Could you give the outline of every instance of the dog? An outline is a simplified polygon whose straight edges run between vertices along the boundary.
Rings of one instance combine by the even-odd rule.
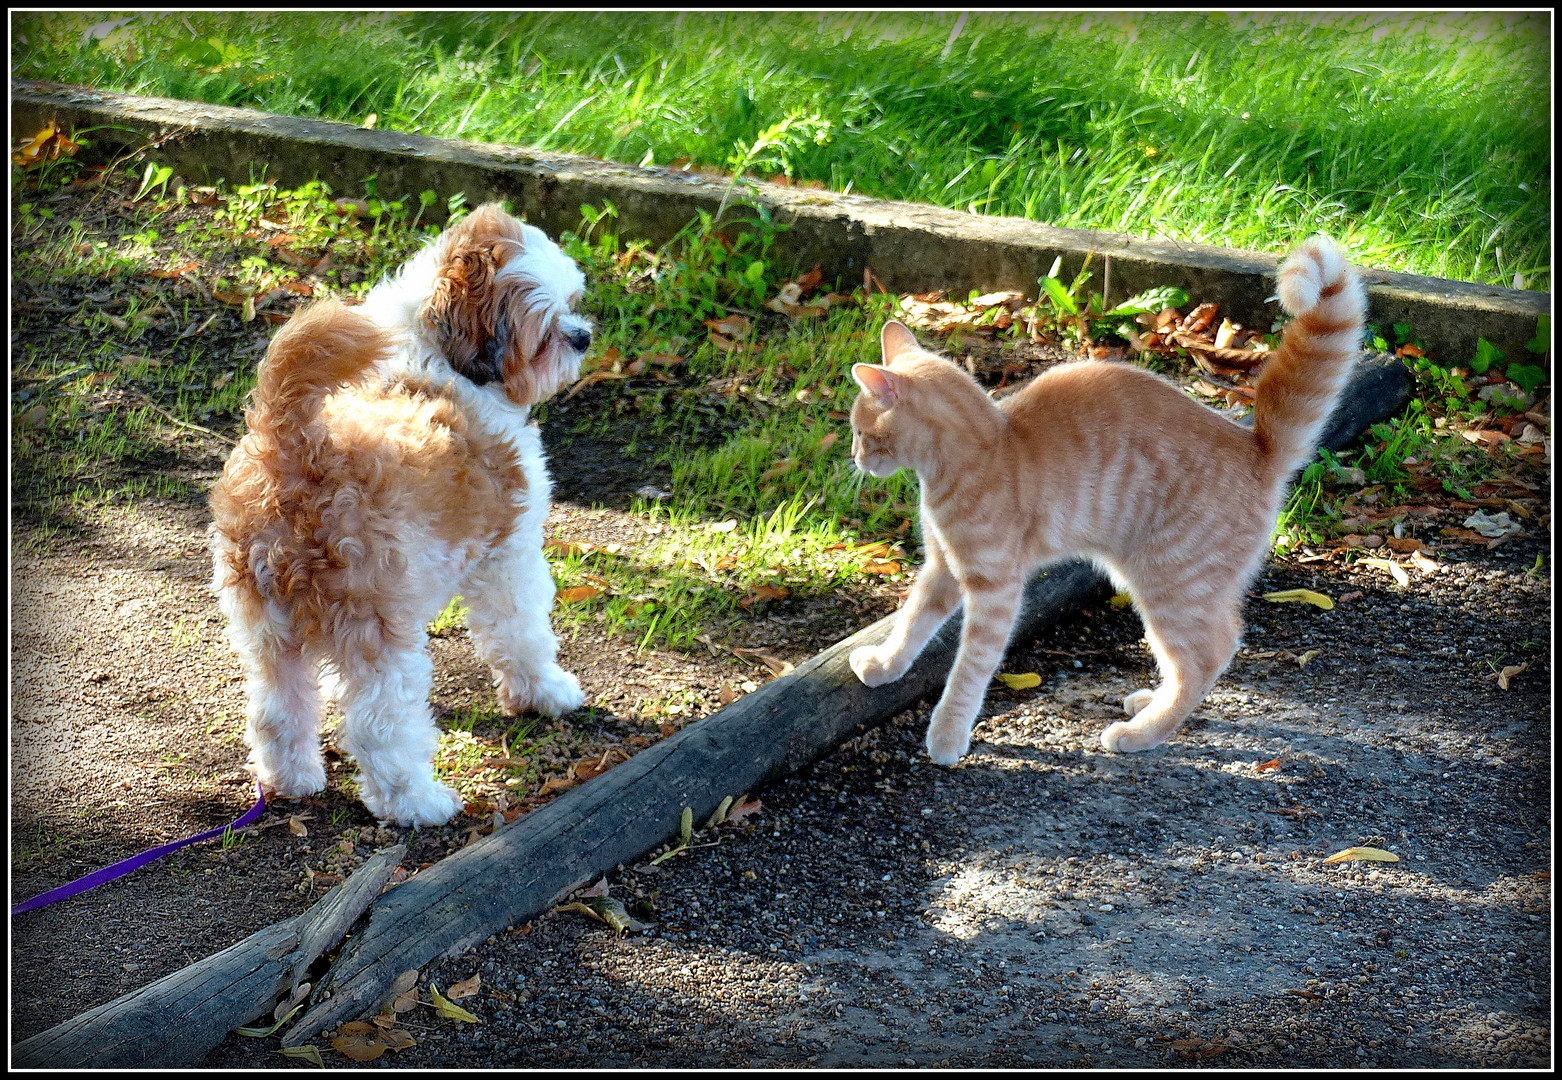
[[[344,713],[336,740],[357,761],[361,802],[379,819],[405,825],[441,825],[462,808],[460,797],[433,774],[438,732],[431,711],[427,625],[459,593],[477,652],[493,671],[499,704],[509,713],[565,714],[584,703],[578,679],[559,666],[550,615],[555,589],[541,543],[551,487],[537,426],[529,422],[529,408],[576,380],[593,331],[578,309],[586,283],[580,268],[544,233],[489,202],[446,230],[355,307],[324,300],[299,311],[277,332],[260,364],[243,436],[211,492],[213,587],[246,676],[248,763],[265,789],[282,798],[320,792],[327,782],[318,736],[322,681]]]

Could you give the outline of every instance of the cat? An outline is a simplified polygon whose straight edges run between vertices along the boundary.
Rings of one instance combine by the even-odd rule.
[[[961,367],[920,347],[907,326],[891,320],[881,330],[882,364],[855,364],[852,373],[861,390],[852,407],[853,460],[864,473],[881,478],[907,467],[919,474],[925,561],[883,644],[853,649],[848,663],[864,685],[879,686],[902,677],[940,625],[963,602],[964,616],[958,652],[926,733],[926,751],[938,764],[954,764],[969,748],[971,729],[1007,644],[1027,578],[1041,566],[1078,556],[1100,566],[1133,601],[1162,676],[1159,687],[1134,691],[1122,701],[1128,718],[1103,730],[1100,742],[1109,751],[1142,751],[1160,744],[1176,731],[1224,671],[1239,644],[1243,595],[1266,559],[1275,522],[1294,472],[1310,459],[1362,346],[1366,300],[1355,273],[1334,241],[1318,235],[1302,244],[1278,269],[1278,299],[1293,318],[1257,380],[1253,429],[1245,429],[1191,399],[1160,375],[1122,362],[1076,361],[1048,370],[1014,394],[996,402]]]

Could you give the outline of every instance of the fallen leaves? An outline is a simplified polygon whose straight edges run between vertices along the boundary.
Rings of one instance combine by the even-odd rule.
[[[1039,674],[1033,672],[1029,673],[1015,674],[1000,673],[996,677],[1012,690],[1019,690],[1033,688],[1040,685],[1042,680]]]
[[[703,321],[708,330],[708,339],[711,344],[725,352],[750,351],[752,346],[742,341],[752,327],[752,320],[746,316],[734,313],[719,320],[709,319]]]
[[[1391,852],[1376,847],[1358,846],[1352,846],[1327,857],[1322,861],[1325,865],[1351,861],[1396,862],[1400,861],[1399,856]]]
[[[441,995],[436,986],[431,983],[429,987],[431,998],[431,1004],[435,1011],[440,1017],[462,1023],[480,1023],[480,1018]]]
[[[1500,689],[1507,691],[1510,687],[1510,681],[1528,669],[1528,661],[1517,665],[1505,666],[1495,677]]]
[[[52,125],[48,125],[12,153],[13,161],[20,169],[29,169],[64,156],[73,156],[80,148],[80,144],[73,141]]]
[[[1483,510],[1477,510],[1464,520],[1463,526],[1486,538],[1497,538],[1521,532],[1523,527],[1521,523],[1512,519],[1506,510],[1490,516]]]
[[[399,1051],[417,1045],[409,1033],[402,1029],[360,1021],[353,1021],[340,1026],[330,1044],[334,1049],[357,1062],[375,1061],[388,1050]]]
[[[1283,590],[1264,594],[1262,598],[1275,603],[1307,603],[1325,610],[1331,610],[1334,606],[1333,600],[1326,595],[1312,590],[1297,588],[1299,589]]]
[[[1365,557],[1357,560],[1357,564],[1368,566],[1388,572],[1398,586],[1405,587],[1409,586],[1409,577],[1402,566],[1390,559],[1375,557]]]

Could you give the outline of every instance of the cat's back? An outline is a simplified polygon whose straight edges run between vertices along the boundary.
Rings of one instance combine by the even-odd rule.
[[[1163,428],[1198,431],[1202,437],[1250,437],[1248,433],[1209,408],[1191,399],[1171,381],[1153,372],[1124,362],[1087,360],[1063,364],[1042,373],[1023,388],[998,404],[1019,430],[1065,431],[1075,427],[1099,431],[1102,424],[1121,424],[1130,429]]]

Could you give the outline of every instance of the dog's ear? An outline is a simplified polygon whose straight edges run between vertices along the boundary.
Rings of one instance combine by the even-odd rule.
[[[480,208],[450,230],[443,242],[443,252],[433,289],[419,316],[434,331],[439,347],[454,370],[479,386],[501,380],[510,329],[495,277],[507,258],[521,243],[503,228],[497,207],[490,204]]]

